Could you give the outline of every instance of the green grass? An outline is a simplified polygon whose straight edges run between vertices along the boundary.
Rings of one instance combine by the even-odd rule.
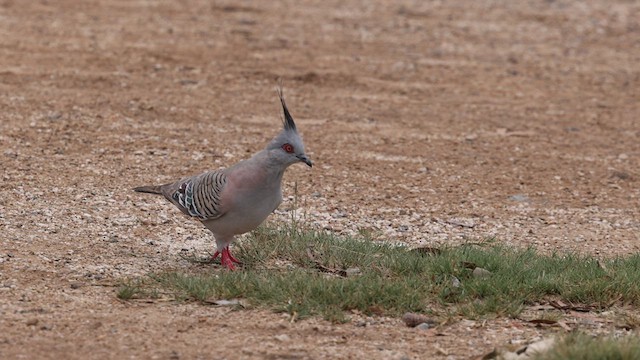
[[[429,255],[360,238],[337,237],[328,233],[300,230],[296,227],[260,228],[240,245],[234,248],[234,252],[244,263],[241,270],[233,272],[219,270],[218,265],[206,265],[199,274],[166,273],[151,275],[154,284],[149,285],[147,281],[137,282],[135,286],[154,287],[163,293],[170,292],[178,300],[198,300],[242,298],[251,306],[268,308],[300,318],[317,315],[339,322],[346,319],[345,312],[356,310],[363,313],[399,315],[407,311],[464,317],[473,319],[498,316],[517,316],[525,306],[553,299],[603,310],[615,303],[640,305],[640,255],[606,260],[600,264],[592,257],[573,254],[542,255],[531,249],[518,249],[490,243],[441,248],[438,253]],[[143,291],[122,287],[118,296],[122,299],[135,296]],[[492,275],[482,278],[472,276],[475,266],[490,270]],[[358,267],[359,275],[343,277],[345,270]]]
[[[151,279],[136,279],[126,281],[119,285],[117,291],[116,295],[119,299],[124,300],[130,300],[142,298],[157,298],[158,294],[157,290],[152,286],[150,286],[149,281]]]
[[[634,336],[629,336],[617,339],[612,337],[595,338],[584,334],[577,333],[565,337],[548,351],[537,355],[531,359],[558,360],[572,359],[591,360],[631,360],[640,359],[640,339]]]

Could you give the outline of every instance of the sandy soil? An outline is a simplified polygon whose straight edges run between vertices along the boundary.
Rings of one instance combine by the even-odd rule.
[[[195,265],[179,256],[185,251],[203,254],[213,249],[212,238],[198,223],[189,221],[160,199],[130,192],[131,186],[172,181],[180,177],[229,165],[260,149],[278,131],[280,110],[274,90],[275,78],[282,77],[288,103],[317,167],[293,166],[286,176],[286,200],[271,221],[287,221],[294,206],[307,225],[347,234],[365,233],[380,240],[432,246],[493,238],[518,246],[534,246],[542,251],[578,251],[607,257],[637,252],[640,246],[640,5],[632,1],[350,1],[128,1],[0,1],[0,6],[0,237],[0,358],[270,359],[339,358],[435,358],[466,359],[564,330],[557,328],[538,328],[522,320],[496,319],[478,323],[464,320],[425,332],[405,327],[399,319],[354,317],[354,321],[338,326],[317,319],[292,323],[281,315],[259,310],[240,311],[160,300],[149,302],[118,302],[115,285],[124,279],[166,269],[188,270]],[[608,332],[616,328],[606,314],[587,319],[568,313],[570,327]]]

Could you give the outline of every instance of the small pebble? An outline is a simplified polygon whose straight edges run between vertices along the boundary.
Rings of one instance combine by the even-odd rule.
[[[286,342],[290,340],[290,337],[286,334],[280,334],[275,336],[275,339],[281,342]]]
[[[415,328],[419,330],[427,330],[432,328],[433,326],[433,324],[428,323],[424,322],[426,323],[422,323],[416,326]]]
[[[225,300],[227,299],[220,299],[216,300],[206,301],[208,303],[219,306],[232,306],[239,305],[241,304],[239,300],[237,299]]]
[[[509,197],[510,200],[518,202],[525,202],[529,201],[529,198],[525,195],[521,194],[517,194]]]
[[[415,327],[423,323],[432,324],[435,322],[426,316],[419,314],[407,312],[402,317],[402,319],[408,327]]]
[[[349,268],[345,270],[346,276],[346,277],[350,277],[359,275],[361,274],[361,270],[357,267],[353,267],[355,268]]]
[[[332,217],[337,219],[338,218],[343,218],[347,217],[346,213],[342,212],[333,212],[335,213],[331,214]]]
[[[492,273],[484,268],[476,267],[473,271],[472,273],[474,277],[479,278],[485,278],[489,277]]]

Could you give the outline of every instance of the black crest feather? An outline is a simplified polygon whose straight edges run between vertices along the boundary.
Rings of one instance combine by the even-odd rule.
[[[290,130],[295,131],[297,132],[295,123],[286,105],[281,84],[276,89],[282,105],[284,116],[283,124],[285,130]]]

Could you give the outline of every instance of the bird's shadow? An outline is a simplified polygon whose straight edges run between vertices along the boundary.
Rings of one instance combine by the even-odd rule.
[[[217,258],[215,261],[212,257],[213,257],[213,253],[207,252],[203,257],[202,253],[197,252],[194,250],[189,250],[183,249],[178,255],[181,259],[193,264],[204,265],[214,264],[215,263],[220,264],[220,262]]]

